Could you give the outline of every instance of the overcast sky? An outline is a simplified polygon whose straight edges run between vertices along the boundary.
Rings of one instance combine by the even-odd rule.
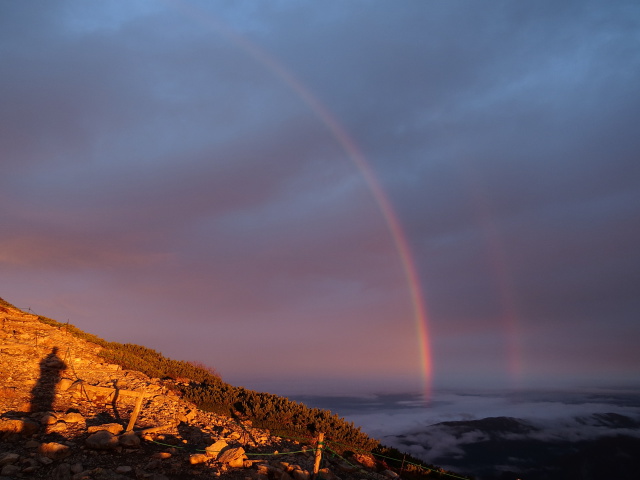
[[[0,296],[18,306],[74,325],[109,340],[143,344],[171,357],[211,364],[230,382],[274,392],[421,388],[423,371],[419,333],[408,274],[415,269],[427,307],[433,385],[500,386],[623,384],[640,379],[640,6],[637,1],[257,1],[2,1],[0,14]],[[414,261],[407,270],[399,243],[405,235]],[[384,216],[383,202],[391,204],[395,217]]]

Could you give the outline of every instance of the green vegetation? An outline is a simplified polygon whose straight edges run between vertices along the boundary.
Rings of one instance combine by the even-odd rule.
[[[62,323],[44,316],[38,316],[39,321],[48,325],[65,330],[77,337],[101,346],[100,356],[109,362],[120,365],[126,369],[139,371],[151,377],[163,379],[168,387],[181,394],[184,399],[192,402],[201,409],[245,420],[251,420],[254,426],[271,430],[272,434],[306,441],[312,440],[317,432],[325,432],[328,449],[341,455],[352,453],[371,453],[382,459],[383,463],[396,469],[402,469],[404,477],[410,478],[441,477],[444,471],[435,466],[426,464],[395,449],[386,447],[368,436],[352,423],[327,410],[312,408],[280,396],[233,386],[223,381],[214,369],[199,363],[172,360],[152,349],[140,345],[109,342],[87,333],[68,323]],[[0,298],[0,307],[12,309],[16,307]]]
[[[269,429],[275,434],[279,434],[283,436],[311,438],[317,432],[325,432],[328,438],[334,441],[336,446],[334,450],[343,452],[345,449],[369,452],[380,444],[370,438],[351,422],[346,421],[330,411],[313,408],[277,395],[236,387],[222,381],[219,375],[213,374],[210,368],[199,366],[191,362],[173,360],[152,349],[142,346],[128,343],[108,342],[96,336],[85,332],[70,324],[61,322],[42,316],[37,316],[40,321],[51,326],[66,330],[73,335],[101,346],[100,356],[109,362],[120,365],[125,369],[140,371],[148,376],[163,379],[169,387],[179,392],[185,400],[191,401],[201,409],[252,421],[255,426]]]
[[[105,347],[110,343],[92,334],[87,333],[79,329],[73,325],[68,323],[61,323],[55,320],[39,315],[38,317],[39,321],[48,325],[53,326],[59,328],[64,328],[70,333],[77,337],[88,341],[96,344],[100,346]]]
[[[378,442],[370,438],[351,422],[346,421],[330,411],[310,407],[277,395],[232,386],[222,383],[216,384],[193,384],[180,388],[184,398],[197,404],[200,408],[221,413],[231,414],[238,417],[250,419],[256,427],[269,428],[272,432],[283,436],[298,437],[311,437],[317,432],[325,432],[327,436],[335,445],[334,450],[342,452],[346,450],[370,451],[377,446]]]

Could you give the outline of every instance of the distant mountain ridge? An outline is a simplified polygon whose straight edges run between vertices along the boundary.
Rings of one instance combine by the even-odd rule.
[[[520,419],[509,417],[488,417],[483,419],[462,421],[449,421],[437,423],[433,426],[443,426],[464,431],[480,430],[484,433],[491,435],[504,435],[505,433],[520,434],[528,434],[539,429]]]
[[[547,433],[544,427],[535,425],[522,419],[507,417],[492,417],[476,420],[450,421],[437,423],[406,435],[397,435],[398,442],[409,448],[416,444],[429,448],[425,443],[416,443],[415,439],[420,438],[420,432],[428,433],[430,438],[445,442],[447,438],[456,439],[472,438],[468,443],[462,442],[457,444],[457,452],[437,457],[435,461],[452,469],[472,473],[482,480],[564,480],[568,479],[581,480],[635,480],[640,476],[640,431],[633,436],[630,431],[640,429],[640,422],[630,417],[615,413],[596,413],[591,415],[575,417],[577,423],[593,428],[606,427],[614,432],[591,438],[573,439]]]

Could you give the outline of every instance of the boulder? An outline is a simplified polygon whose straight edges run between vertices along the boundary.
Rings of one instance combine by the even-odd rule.
[[[190,463],[193,465],[207,462],[207,461],[211,458],[204,454],[191,454],[189,458]]]
[[[197,413],[198,412],[194,409],[190,410],[185,413],[178,416],[178,421],[186,423],[190,423],[195,417]]]
[[[293,480],[293,479],[289,473],[285,472],[284,472],[280,475],[279,480]]]
[[[67,463],[61,463],[55,467],[51,472],[53,479],[58,480],[71,480],[71,466]]]
[[[345,462],[340,461],[336,463],[336,466],[340,471],[348,473],[353,473],[359,470],[360,469],[356,466]]]
[[[126,432],[119,437],[119,442],[123,447],[128,448],[138,448],[141,443],[139,436],[133,432]]]
[[[224,449],[228,447],[227,442],[223,440],[219,440],[211,445],[205,448],[206,454],[213,459],[217,459],[219,455]]]
[[[41,425],[51,425],[55,424],[58,420],[57,416],[52,412],[47,412],[41,417],[40,421]]]
[[[60,460],[67,457],[72,453],[70,448],[68,446],[55,442],[49,442],[47,443],[42,443],[38,448],[38,453],[43,456],[49,458],[53,460]]]
[[[66,423],[83,423],[85,420],[83,416],[79,413],[73,412],[69,412],[60,419]]]
[[[58,391],[63,392],[67,390],[74,384],[74,380],[67,378],[62,378],[58,383]]]
[[[48,426],[46,432],[47,433],[62,432],[67,430],[67,424],[64,422],[59,422]]]
[[[14,453],[3,453],[5,454],[0,454],[0,467],[7,465],[16,463],[19,459],[20,457],[18,454]]]
[[[291,477],[292,476],[294,480],[310,480],[311,476],[309,472],[305,470],[298,469],[294,469],[291,473]]]
[[[369,469],[375,469],[376,467],[376,462],[373,456],[364,454],[356,454],[352,456],[354,460],[363,466]]]
[[[104,424],[96,426],[92,426],[88,427],[88,433],[93,433],[101,431],[107,431],[115,435],[120,434],[124,429],[122,425],[115,423],[107,423],[109,424]]]
[[[236,447],[232,448],[228,448],[223,451],[218,455],[217,460],[222,463],[227,464],[231,467],[239,468],[244,467],[245,451],[242,447]]]
[[[43,465],[49,465],[55,461],[53,459],[42,455],[39,455],[36,457],[38,462]]]
[[[39,424],[31,420],[25,419],[5,419],[0,421],[0,433],[19,433],[28,436],[38,432],[39,428]]]
[[[87,447],[96,450],[110,450],[114,449],[118,446],[119,442],[118,438],[112,433],[106,430],[101,430],[92,434],[87,438],[85,442]]]
[[[19,474],[21,469],[19,466],[13,465],[4,465],[0,471],[0,475],[5,476],[11,477]]]
[[[338,477],[328,468],[323,468],[318,470],[320,471],[318,472],[320,476],[321,477],[326,480],[336,480],[340,477]]]

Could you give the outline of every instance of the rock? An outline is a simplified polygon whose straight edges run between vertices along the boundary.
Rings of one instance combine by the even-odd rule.
[[[19,459],[20,457],[18,454],[14,453],[5,453],[0,455],[0,467],[3,466],[16,463]]]
[[[58,389],[60,392],[64,392],[68,390],[74,382],[72,379],[64,378],[62,378],[58,383]]]
[[[156,473],[155,473],[148,479],[151,480],[170,480],[168,477],[162,474]]]
[[[115,470],[116,473],[121,474],[125,474],[129,473],[133,471],[133,468],[130,466],[118,466]]]
[[[211,445],[205,448],[206,454],[213,459],[217,459],[219,455],[224,449],[228,447],[227,442],[223,440],[219,440]]]
[[[222,463],[227,464],[231,467],[238,468],[244,467],[245,451],[242,447],[235,447],[233,448],[228,448],[224,450],[218,455],[217,460]]]
[[[294,469],[291,474],[294,480],[310,480],[311,476],[309,472],[305,470],[298,469]]]
[[[56,442],[42,443],[38,448],[38,453],[43,456],[49,458],[53,460],[60,460],[67,457],[71,454],[71,449],[67,446]]]
[[[67,424],[63,422],[58,422],[47,427],[47,428],[46,432],[49,433],[62,432],[67,430]]]
[[[75,474],[80,473],[84,471],[84,468],[82,464],[81,463],[78,463],[71,465],[70,469],[73,474]]]
[[[55,461],[53,459],[46,456],[40,455],[38,457],[37,455],[37,460],[43,465],[49,465]]]
[[[179,415],[178,417],[178,421],[186,423],[188,423],[196,417],[197,411],[195,410],[190,410],[185,414]]]
[[[257,464],[256,467],[257,471],[259,475],[263,475],[268,476],[270,468],[272,468],[270,465],[266,464]]]
[[[34,440],[29,440],[25,442],[24,447],[27,448],[31,449],[32,448],[37,448],[40,444],[38,441]]]
[[[55,424],[58,420],[57,416],[52,412],[47,412],[46,414],[41,417],[40,421],[41,425],[51,425]]]
[[[321,468],[323,469],[319,469],[319,473],[322,478],[326,480],[336,480],[340,477],[338,477],[328,468]]]
[[[136,433],[132,432],[126,432],[119,437],[119,442],[123,447],[128,448],[138,448],[142,442]]]
[[[92,475],[93,471],[91,470],[82,470],[84,471],[74,474],[71,478],[71,480],[91,480],[94,478],[90,475]]]
[[[85,422],[85,420],[83,416],[79,413],[74,412],[70,412],[65,415],[60,419],[67,423],[81,423]]]
[[[25,419],[5,419],[0,421],[0,433],[19,433],[23,435],[28,436],[38,432],[39,430],[39,425],[35,422],[31,420]]]
[[[20,473],[21,468],[19,466],[13,465],[4,465],[0,471],[0,475],[5,476],[14,476]]]
[[[194,465],[207,462],[207,461],[211,458],[204,454],[191,454],[189,458],[190,464]]]
[[[397,473],[387,469],[387,470],[382,471],[381,474],[388,478],[395,479],[399,477],[399,476]]]
[[[95,433],[101,431],[107,431],[115,435],[120,434],[124,429],[122,425],[115,423],[107,423],[109,424],[104,424],[96,426],[92,426],[88,427],[88,433]]]
[[[61,463],[55,467],[51,472],[53,479],[58,480],[71,480],[71,466],[67,463]]]
[[[370,455],[360,454],[355,454],[353,457],[354,460],[359,463],[363,466],[370,469],[374,469],[376,466],[376,462],[374,458]]]
[[[157,459],[158,458],[153,458],[146,464],[145,469],[149,470],[153,470],[158,469],[161,465],[161,460]]]
[[[353,473],[359,470],[357,466],[353,465],[343,462],[337,462],[336,466],[340,471],[348,473]]]
[[[118,438],[112,433],[106,430],[101,430],[94,433],[86,439],[85,443],[87,447],[96,450],[110,450],[114,449],[118,446],[119,442]]]

